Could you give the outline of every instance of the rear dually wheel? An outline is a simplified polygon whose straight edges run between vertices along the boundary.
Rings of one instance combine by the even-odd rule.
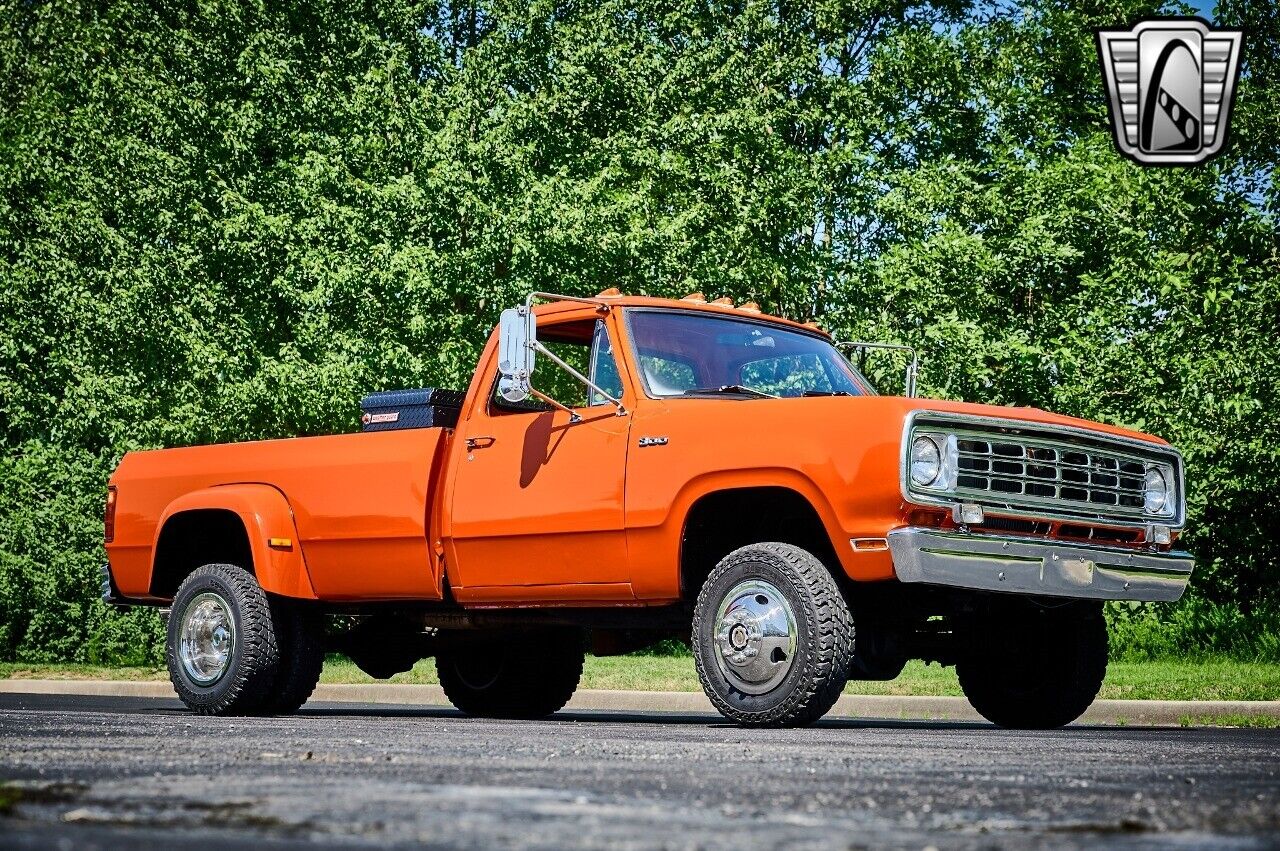
[[[525,630],[506,630],[457,636],[442,644],[436,654],[436,666],[441,686],[453,705],[464,713],[484,717],[532,719],[550,715],[562,708],[572,696],[581,678],[584,654],[582,633],[576,629],[550,628]]]
[[[262,711],[273,693],[280,665],[280,655],[271,603],[252,575],[236,565],[210,564],[196,569],[183,582],[175,595],[168,625],[166,656],[171,680],[180,699],[196,713],[212,715],[243,715]]]

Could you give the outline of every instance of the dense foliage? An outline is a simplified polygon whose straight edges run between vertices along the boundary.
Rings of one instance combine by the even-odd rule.
[[[1110,139],[1091,28],[1127,23],[1157,8],[1139,0],[1006,4],[896,0],[610,0],[302,2],[0,2],[0,659],[136,659],[154,652],[155,616],[108,613],[97,599],[102,487],[116,459],[132,448],[350,430],[363,392],[400,386],[462,386],[498,310],[531,289],[730,295],[797,318],[816,318],[843,336],[909,342],[925,350],[925,393],[1047,408],[1152,430],[1187,453],[1198,610],[1242,617],[1277,600],[1280,458],[1278,152],[1280,29],[1271,2],[1223,0],[1217,22],[1249,27],[1230,150],[1203,168],[1142,169],[1119,157]],[[1130,635],[1178,616],[1151,610],[1121,617]]]

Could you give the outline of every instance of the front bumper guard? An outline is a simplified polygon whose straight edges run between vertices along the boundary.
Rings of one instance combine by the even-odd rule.
[[[896,574],[900,581],[1019,594],[1110,600],[1173,601],[1182,597],[1194,566],[1193,556],[1181,551],[1162,553],[1001,536],[939,531],[932,528],[908,527],[891,531],[887,537]]]

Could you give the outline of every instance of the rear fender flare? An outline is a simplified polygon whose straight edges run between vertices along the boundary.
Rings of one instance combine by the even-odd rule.
[[[305,562],[292,510],[284,494],[271,485],[250,483],[216,486],[189,493],[177,498],[166,507],[157,526],[152,548],[152,572],[154,576],[161,537],[169,520],[184,512],[196,510],[225,510],[238,516],[245,528],[253,561],[252,570],[263,590],[282,596],[305,599],[317,599]],[[276,546],[271,545],[271,539],[276,539]]]

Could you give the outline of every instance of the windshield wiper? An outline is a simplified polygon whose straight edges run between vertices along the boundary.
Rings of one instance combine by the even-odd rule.
[[[694,388],[684,391],[681,395],[687,396],[698,395],[744,395],[759,398],[780,398],[776,396],[738,384],[733,384],[710,388]]]
[[[805,390],[801,395],[804,397],[819,397],[842,396],[851,396],[849,392],[841,390],[830,391],[816,390]]]

